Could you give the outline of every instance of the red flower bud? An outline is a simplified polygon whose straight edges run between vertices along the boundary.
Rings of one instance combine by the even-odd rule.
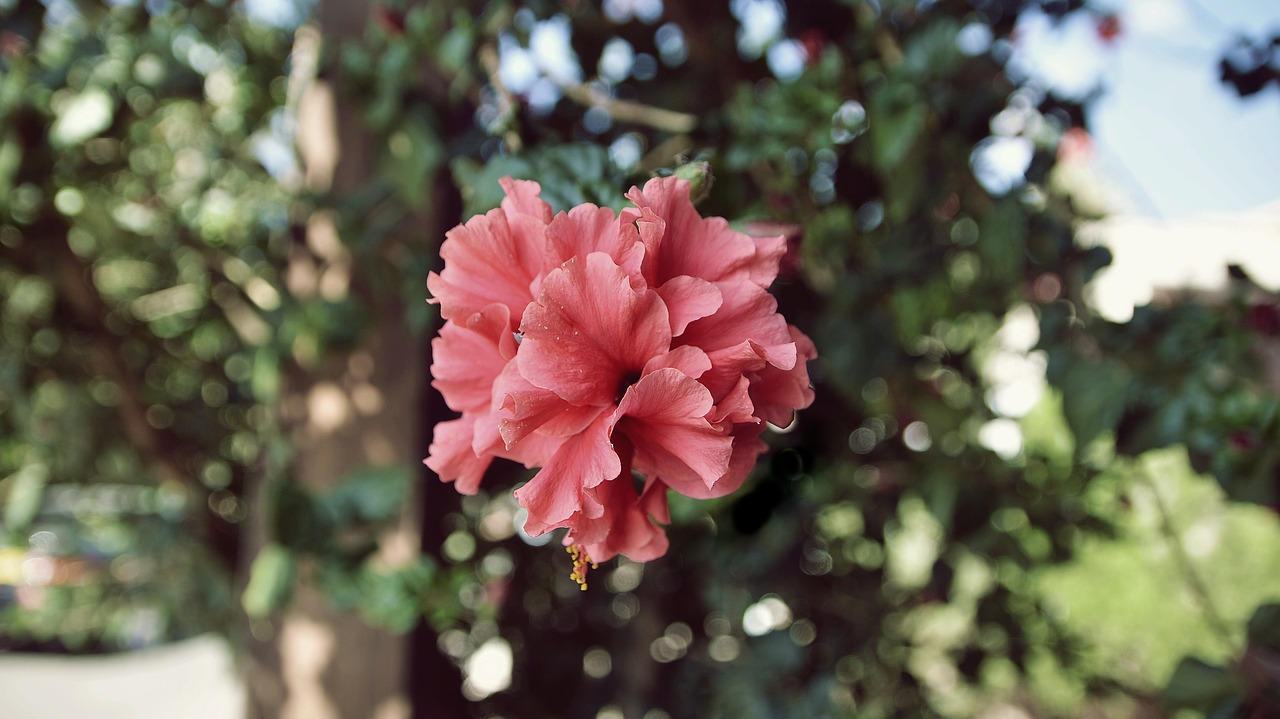
[[[398,36],[403,34],[406,28],[404,12],[379,3],[373,7],[373,19],[380,28],[389,35]]]
[[[1097,36],[1105,43],[1111,43],[1121,34],[1122,28],[1118,16],[1114,15],[1105,15],[1099,19],[1097,27]]]
[[[1247,314],[1247,325],[1255,332],[1268,336],[1275,336],[1280,335],[1280,306],[1274,305],[1257,304],[1250,307]]]

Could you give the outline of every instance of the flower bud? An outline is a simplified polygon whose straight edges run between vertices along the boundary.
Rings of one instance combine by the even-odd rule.
[[[675,177],[688,181],[690,185],[690,200],[696,205],[708,196],[712,187],[714,180],[709,161],[692,161],[677,167],[673,173]]]

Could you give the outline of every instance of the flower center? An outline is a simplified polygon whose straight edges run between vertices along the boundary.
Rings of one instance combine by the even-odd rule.
[[[590,557],[585,546],[575,544],[565,548],[573,560],[573,570],[570,575],[570,578],[577,583],[582,591],[586,591],[588,587],[586,577],[589,569],[596,569],[597,565]]]
[[[615,394],[615,402],[620,402],[627,389],[636,383],[640,378],[640,373],[637,371],[631,371],[623,374],[620,379]]]

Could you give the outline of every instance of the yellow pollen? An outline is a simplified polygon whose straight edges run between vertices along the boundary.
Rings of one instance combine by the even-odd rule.
[[[588,587],[586,578],[588,572],[588,568],[593,569],[597,568],[597,564],[591,559],[585,547],[576,544],[565,548],[571,557],[573,562],[573,570],[570,575],[570,578],[577,583],[582,591],[586,591]]]

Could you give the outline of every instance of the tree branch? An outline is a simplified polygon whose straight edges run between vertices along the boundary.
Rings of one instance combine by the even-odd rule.
[[[121,430],[129,444],[152,464],[160,478],[198,488],[202,494],[205,489],[193,472],[185,470],[180,451],[181,440],[171,432],[153,427],[146,419],[147,407],[141,399],[139,385],[122,358],[122,339],[106,327],[106,319],[110,309],[89,278],[90,268],[71,249],[66,240],[65,232],[50,232],[47,239],[53,253],[55,278],[62,297],[71,311],[77,323],[89,336],[90,352],[97,369],[120,389],[120,400],[117,410]]]
[[[697,125],[697,119],[695,115],[655,107],[637,102],[606,97],[594,92],[588,85],[574,85],[563,88],[567,97],[586,107],[602,107],[617,121],[644,125],[673,134],[683,134],[691,132]]]
[[[1200,575],[1192,562],[1174,525],[1171,512],[1160,493],[1157,485],[1144,466],[1135,462],[1134,474],[1151,492],[1160,518],[1161,531],[1169,546],[1175,562],[1187,586],[1192,592],[1201,606],[1206,621],[1214,632],[1220,635],[1234,654],[1239,655],[1243,649],[1234,639],[1232,628],[1217,608],[1210,595],[1207,584]]]

